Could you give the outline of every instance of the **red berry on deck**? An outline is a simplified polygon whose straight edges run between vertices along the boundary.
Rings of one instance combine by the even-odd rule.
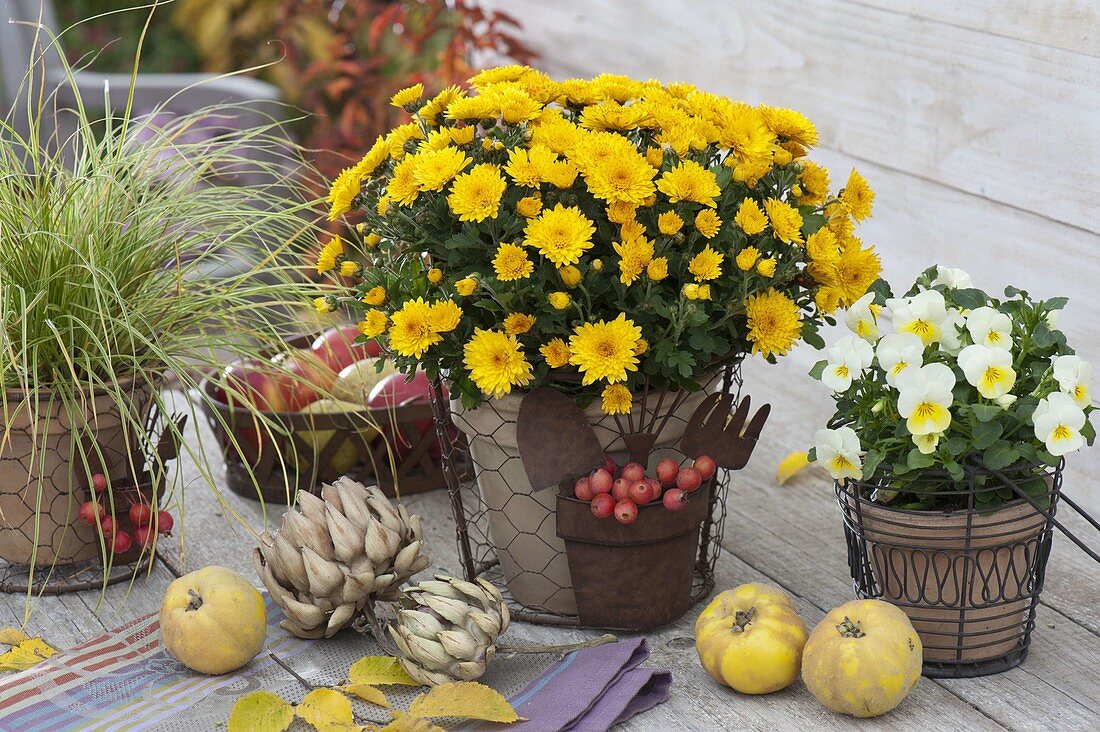
[[[698,470],[692,467],[688,467],[680,471],[676,480],[676,486],[686,493],[690,493],[698,489],[702,482],[702,477]]]
[[[620,473],[620,477],[632,483],[645,479],[645,469],[640,463],[632,462],[625,465]]]
[[[574,489],[574,493],[577,499],[584,501],[591,501],[595,494],[590,485],[590,481],[588,477],[582,477],[575,482]]]
[[[632,501],[628,499],[616,503],[614,509],[614,513],[616,520],[623,524],[630,524],[636,520],[638,513],[638,506]]]
[[[630,494],[630,487],[633,482],[621,477],[614,481],[611,493],[616,502],[628,499]]]
[[[660,461],[656,468],[656,474],[663,487],[670,487],[674,484],[680,468],[678,463],[674,460],[670,458],[665,458]]]
[[[715,475],[717,467],[715,461],[709,456],[703,455],[694,460],[694,467],[700,474],[703,480],[708,480]]]
[[[606,518],[611,516],[614,511],[615,505],[614,499],[607,493],[601,493],[595,495],[591,502],[591,512],[598,518]]]
[[[123,553],[127,551],[131,548],[132,544],[131,536],[128,533],[120,531],[115,534],[114,536],[112,548],[114,553]]]
[[[670,511],[678,511],[683,509],[687,501],[687,495],[680,488],[673,488],[664,493],[662,501],[665,508]]]
[[[115,532],[116,528],[114,520],[111,516],[102,517],[98,526],[98,530],[101,535],[105,537],[112,537]]]
[[[605,469],[597,469],[589,478],[589,485],[594,494],[605,493],[610,493],[614,482],[612,474]]]
[[[129,516],[132,523],[136,526],[141,526],[150,523],[152,516],[152,512],[149,506],[139,503],[131,506],[129,510]]]
[[[94,491],[97,494],[101,493],[107,489],[107,479],[102,473],[96,473],[91,476],[91,484]]]
[[[100,503],[92,501],[86,501],[81,506],[79,510],[79,515],[81,519],[90,524],[96,524],[97,520],[105,516],[105,510]]]
[[[146,525],[137,527],[133,533],[133,540],[141,549],[148,549],[153,546],[156,534],[151,527]]]
[[[650,502],[654,499],[654,490],[649,480],[642,480],[631,484],[629,491],[629,499],[638,505],[644,505]]]
[[[157,533],[164,534],[168,534],[172,530],[174,523],[173,517],[168,511],[157,511],[155,527]]]
[[[601,469],[606,471],[610,475],[611,475],[613,478],[618,470],[617,464],[610,457],[605,454],[605,463]]]

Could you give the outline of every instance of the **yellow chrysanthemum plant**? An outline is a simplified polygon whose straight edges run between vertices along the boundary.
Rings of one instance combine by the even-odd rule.
[[[432,378],[444,372],[466,404],[552,383],[589,401],[598,398],[610,414],[628,411],[641,383],[695,389],[700,377],[751,352],[774,362],[802,339],[820,347],[817,330],[834,312],[857,301],[879,277],[880,259],[854,234],[854,224],[869,217],[874,193],[855,170],[838,194],[830,193],[828,172],[807,157],[818,136],[812,122],[793,110],[747,105],[682,84],[663,84],[611,75],[558,82],[525,66],[485,69],[470,80],[470,91],[450,87],[428,100],[415,87],[395,97],[411,119],[377,140],[360,160],[334,180],[329,197],[331,219],[360,208],[365,218],[351,233],[357,247],[327,247],[317,268],[359,280],[342,298],[319,300],[318,309],[333,309],[341,299],[362,311],[362,333],[381,340],[402,370],[423,369]],[[364,262],[350,260],[352,249],[365,252]]]

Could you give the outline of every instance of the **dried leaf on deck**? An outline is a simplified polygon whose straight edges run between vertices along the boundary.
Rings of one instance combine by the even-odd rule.
[[[430,691],[415,698],[408,709],[410,714],[423,717],[455,717],[507,723],[515,722],[521,719],[506,699],[498,691],[477,682],[453,682],[434,687]]]
[[[293,722],[295,714],[293,706],[274,693],[266,691],[255,691],[243,696],[235,703],[228,721],[228,732],[285,732]]]
[[[348,676],[351,684],[388,685],[401,685],[420,686],[420,684],[413,680],[401,666],[396,658],[387,656],[367,656],[356,661],[349,670]]]
[[[16,645],[31,638],[22,631],[13,627],[0,628],[0,644],[11,646]]]
[[[57,651],[46,643],[42,638],[28,638],[15,644],[11,649],[0,655],[0,672],[11,671],[22,671],[35,666],[56,653]]]
[[[785,484],[789,479],[809,466],[808,453],[805,451],[795,451],[786,456],[780,463],[777,470],[776,477],[777,483],[781,485]]]
[[[321,688],[310,691],[296,708],[297,716],[323,732],[330,729],[345,729],[354,725],[353,712],[350,700],[341,693],[333,689],[325,688]]]
[[[399,710],[392,711],[393,721],[384,727],[371,727],[377,732],[445,732],[442,728],[425,719],[412,716]]]
[[[384,693],[379,689],[371,685],[363,683],[353,683],[337,687],[338,689],[359,699],[384,707],[389,707],[390,705]]]

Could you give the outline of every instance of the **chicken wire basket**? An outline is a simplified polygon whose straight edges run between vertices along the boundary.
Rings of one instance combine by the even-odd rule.
[[[488,400],[472,411],[447,398],[445,384],[441,381],[434,383],[431,396],[437,431],[443,444],[443,468],[454,514],[459,557],[466,580],[482,577],[502,589],[514,617],[522,621],[556,626],[593,627],[578,611],[565,542],[557,533],[558,490],[531,490],[516,443],[517,418],[522,394]],[[689,460],[678,444],[691,416],[707,394],[718,393],[739,396],[742,383],[738,359],[702,380],[699,392],[643,387],[636,390],[635,407],[629,415],[604,416],[598,402],[584,410],[605,451],[619,466],[632,458],[624,436],[648,431],[656,435],[647,468],[667,456],[682,464]],[[730,477],[729,471],[720,470],[698,495],[706,496],[707,504],[699,529],[691,575],[690,599],[680,613],[708,595],[714,587],[714,569],[720,552]],[[661,509],[659,503],[641,509]],[[456,440],[453,427],[457,426],[460,434]],[[597,627],[617,627],[602,622]]]

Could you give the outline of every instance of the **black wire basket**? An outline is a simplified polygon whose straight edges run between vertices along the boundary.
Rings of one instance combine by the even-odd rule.
[[[933,503],[955,506],[954,510],[908,510],[884,505],[880,500],[890,484],[889,475],[870,482],[848,480],[835,486],[844,522],[849,564],[857,597],[883,599],[905,610],[924,644],[924,676],[939,678],[978,677],[1017,667],[1027,656],[1052,542],[1061,495],[1063,462],[1055,468],[1019,466],[1000,471],[970,468],[958,483],[944,473],[929,471],[905,487],[905,491]]]

